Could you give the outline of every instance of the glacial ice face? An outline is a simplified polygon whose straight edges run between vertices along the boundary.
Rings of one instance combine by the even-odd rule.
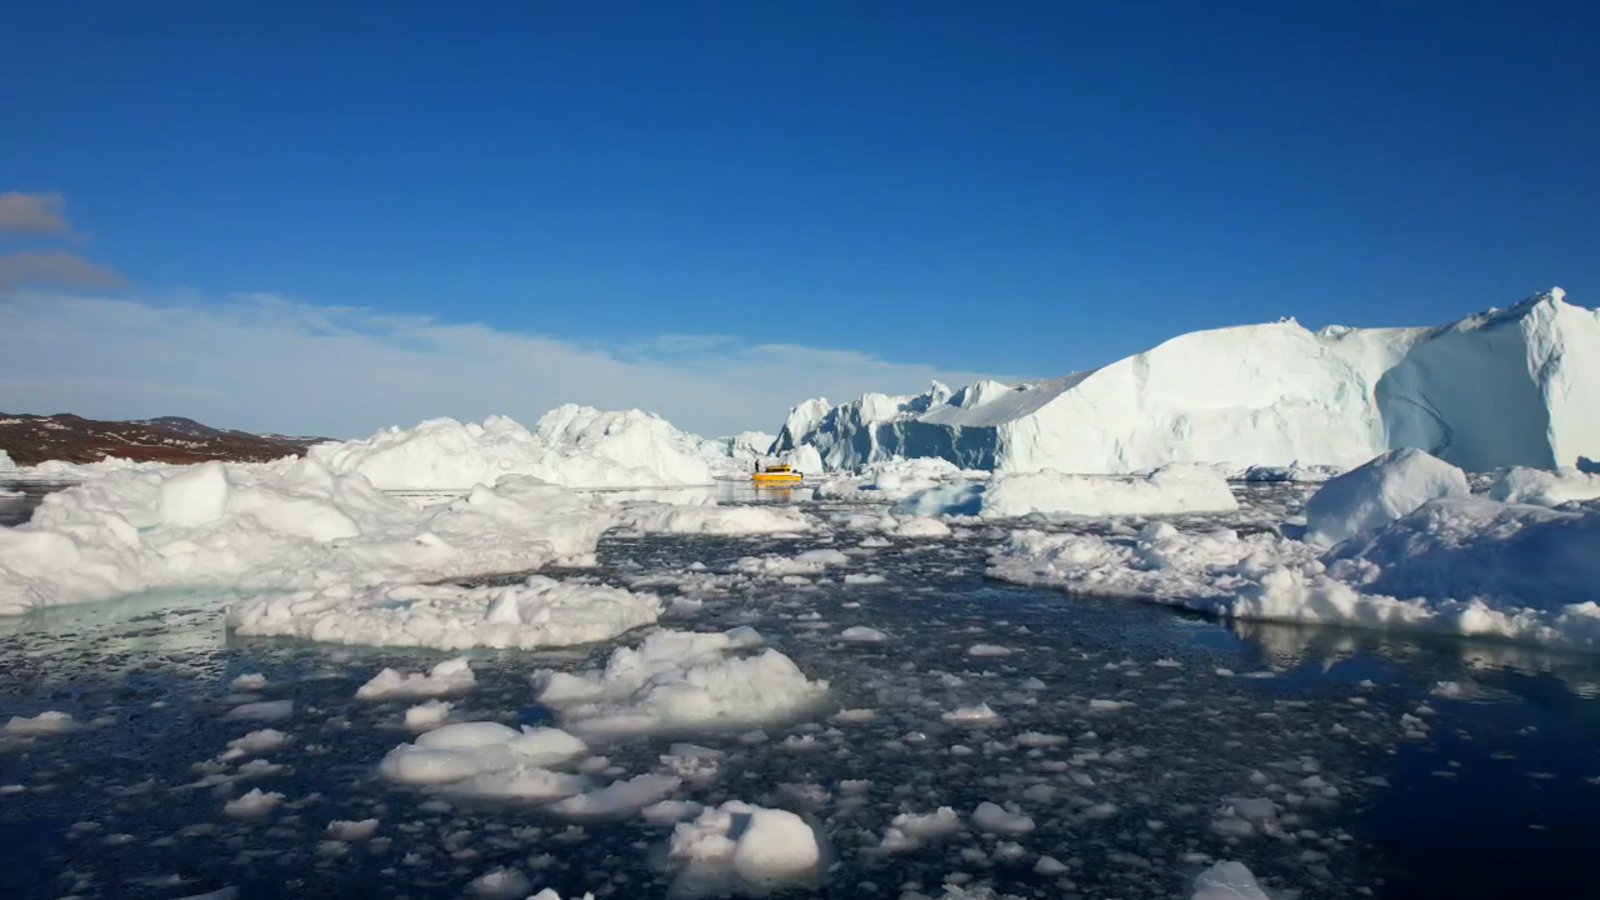
[[[815,399],[793,408],[773,448],[777,454],[812,446],[829,469],[850,469],[896,457],[940,457],[964,467],[1028,472],[1048,468],[1071,473],[1126,473],[1178,462],[1352,467],[1388,450],[1414,446],[1470,471],[1517,465],[1554,469],[1600,453],[1600,313],[1566,303],[1559,287],[1506,309],[1476,314],[1437,328],[1325,328],[1313,333],[1292,320],[1190,333],[1102,368],[1010,387],[983,381],[954,392],[940,384],[918,396],[872,394],[836,407]]]

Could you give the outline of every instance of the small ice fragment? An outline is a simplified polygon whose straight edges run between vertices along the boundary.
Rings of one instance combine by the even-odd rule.
[[[456,658],[436,664],[427,675],[403,673],[392,668],[386,668],[356,691],[355,698],[365,700],[379,700],[436,697],[464,692],[475,686],[475,676],[466,658]]]
[[[1013,651],[1009,648],[999,645],[978,643],[968,647],[966,651],[968,655],[978,657],[994,657],[1010,655]]]
[[[979,804],[972,816],[972,822],[975,827],[983,831],[1006,835],[1021,835],[1032,831],[1035,826],[1034,820],[1029,816],[1019,813],[1013,813],[992,802],[985,801]]]
[[[277,700],[248,703],[236,707],[224,716],[224,720],[243,721],[275,721],[287,718],[293,714],[294,704],[292,700]]]
[[[981,703],[975,706],[963,707],[943,714],[942,719],[947,722],[966,724],[981,724],[999,721],[1000,716],[985,703]]]
[[[247,820],[261,818],[284,801],[285,795],[275,792],[264,792],[259,789],[254,789],[236,799],[227,802],[223,809],[224,815]]]
[[[327,836],[335,841],[352,842],[367,840],[376,832],[379,822],[378,818],[370,818],[359,821],[336,820],[329,823],[326,829]]]
[[[1218,863],[1197,876],[1191,900],[1269,900],[1268,896],[1262,889],[1251,871],[1244,864],[1234,861],[1225,861]]]

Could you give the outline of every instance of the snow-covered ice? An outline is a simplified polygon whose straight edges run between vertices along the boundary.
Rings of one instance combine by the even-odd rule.
[[[1357,468],[1327,482],[1306,502],[1307,538],[1329,546],[1360,534],[1369,533],[1435,499],[1468,497],[1471,492],[1465,472],[1420,450],[1402,449],[1383,454]]]
[[[393,582],[420,582],[485,573],[526,570],[591,554],[600,535],[613,524],[612,514],[592,501],[557,487],[512,477],[439,507],[422,508],[378,491],[361,475],[337,476],[313,460],[286,460],[269,464],[207,464],[114,472],[46,496],[27,524],[0,530],[0,615],[16,615],[33,608],[116,597],[162,588],[212,588],[257,593],[338,586],[355,589]]]
[[[1600,503],[1591,502],[1557,510],[1469,497],[1464,473],[1417,451],[1396,451],[1328,483],[1306,505],[1312,539],[1305,542],[1267,532],[1242,534],[1227,528],[1187,532],[1165,522],[1150,523],[1132,537],[1019,530],[991,557],[990,575],[1017,583],[1055,586],[1083,594],[1153,600],[1240,619],[1344,624],[1378,628],[1410,628],[1470,635],[1491,635],[1579,649],[1600,649],[1600,561],[1590,548],[1600,545]]]
[[[1587,473],[1574,468],[1549,471],[1519,467],[1513,467],[1499,475],[1489,489],[1489,494],[1493,499],[1513,503],[1521,503],[1554,507],[1568,502],[1600,499],[1600,475]]]

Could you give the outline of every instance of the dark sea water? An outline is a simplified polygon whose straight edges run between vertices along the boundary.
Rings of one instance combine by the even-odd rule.
[[[606,538],[597,568],[561,574],[700,599],[698,612],[669,613],[662,626],[705,631],[751,625],[811,677],[829,680],[832,706],[801,720],[690,739],[725,752],[717,778],[685,788],[682,798],[713,805],[733,798],[805,814],[827,838],[836,862],[816,896],[897,898],[910,891],[939,897],[948,883],[1020,897],[1187,898],[1192,877],[1214,859],[1242,860],[1271,888],[1314,898],[1587,896],[1600,870],[1588,849],[1600,841],[1600,663],[1500,644],[1327,629],[1222,623],[1139,603],[1093,600],[984,580],[985,538],[903,541],[854,558],[850,571],[883,575],[884,584],[717,580],[741,555],[855,547],[865,535],[837,527],[807,539]],[[399,722],[407,703],[357,703],[354,690],[385,665],[415,671],[455,654],[336,647],[230,636],[222,625],[227,596],[187,593],[57,609],[0,623],[0,720],[52,709],[72,713],[76,729],[33,738],[0,737],[0,897],[178,898],[233,887],[240,897],[461,897],[471,880],[501,866],[522,872],[531,888],[608,897],[668,897],[673,878],[660,859],[669,830],[632,819],[574,825],[528,805],[453,801],[381,780],[375,763],[410,735]],[[486,651],[472,655],[479,682],[457,712],[507,722],[547,722],[529,678],[539,668],[591,668],[633,635],[604,645],[541,653]],[[967,831],[908,853],[876,852],[893,815],[951,806],[966,817],[982,801],[1014,802],[1037,826],[1013,839]],[[231,739],[270,726],[290,736],[250,778],[228,781],[241,770],[212,763]],[[656,770],[669,738],[636,738],[602,749],[622,777]],[[253,788],[284,794],[284,802],[258,821],[227,817],[223,804]],[[263,724],[227,720],[228,711],[250,700],[293,700],[292,716]],[[373,840],[330,841],[330,821],[379,819]],[[1001,718],[982,728],[943,721],[942,713],[984,702]],[[886,632],[883,644],[842,643],[836,635],[857,624]],[[260,692],[236,692],[229,682],[245,672],[267,676]],[[823,520],[842,523],[848,504],[812,504]],[[1240,807],[1270,811],[1249,821],[1220,811]],[[1005,646],[1006,656],[971,656],[977,644]],[[833,717],[839,709],[873,709],[871,720]],[[1062,863],[1063,873],[1038,874],[1041,855]]]

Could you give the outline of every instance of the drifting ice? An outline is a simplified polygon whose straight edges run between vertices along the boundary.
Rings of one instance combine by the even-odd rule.
[[[1334,546],[1267,533],[1240,535],[1228,529],[1189,534],[1165,522],[1151,523],[1132,539],[1020,530],[991,558],[990,575],[1015,583],[1053,585],[1084,594],[1145,599],[1243,619],[1415,628],[1469,635],[1491,635],[1588,650],[1600,649],[1600,563],[1592,549],[1600,545],[1600,503],[1573,504],[1560,510],[1464,496],[1465,475],[1414,450],[1387,455],[1322,487],[1334,499],[1307,507],[1313,534],[1349,535]]]

